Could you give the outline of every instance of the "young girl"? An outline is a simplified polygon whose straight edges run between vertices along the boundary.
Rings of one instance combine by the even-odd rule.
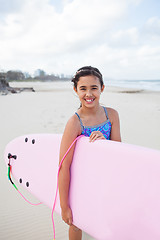
[[[86,66],[79,69],[76,73],[72,80],[74,84],[74,90],[78,96],[81,103],[81,105],[77,112],[70,118],[66,125],[62,139],[61,143],[60,152],[60,161],[70,145],[76,137],[80,135],[84,135],[89,137],[90,142],[100,139],[112,140],[117,141],[121,141],[120,130],[119,117],[117,111],[111,108],[107,107],[102,107],[99,102],[100,96],[104,89],[104,85],[102,75],[98,69],[90,66]],[[62,213],[62,217],[65,222],[70,225],[69,232],[69,240],[82,240],[82,231],[72,224],[72,211],[69,204],[68,197],[69,193],[70,175],[70,167],[72,162],[72,158],[74,150],[73,146],[65,159],[62,165],[59,176],[59,188],[60,202]]]

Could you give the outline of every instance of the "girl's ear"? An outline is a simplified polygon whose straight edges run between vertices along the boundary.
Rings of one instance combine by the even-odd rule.
[[[74,86],[73,88],[76,93],[77,93],[77,90]]]
[[[102,91],[103,93],[105,86],[104,84],[101,88],[101,93]]]

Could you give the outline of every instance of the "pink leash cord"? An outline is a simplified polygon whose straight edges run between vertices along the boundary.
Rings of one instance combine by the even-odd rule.
[[[36,206],[42,204],[41,202],[37,203],[32,203],[25,198],[21,192],[17,189],[18,192],[26,202],[32,205]]]
[[[52,210],[52,220],[53,226],[54,240],[55,240],[55,228],[53,216],[54,211],[56,203],[58,193],[58,189],[59,175],[60,169],[63,162],[65,158],[76,141],[84,135],[81,135],[77,137],[72,143],[66,152],[61,161],[59,165],[57,176],[57,184],[55,197]]]

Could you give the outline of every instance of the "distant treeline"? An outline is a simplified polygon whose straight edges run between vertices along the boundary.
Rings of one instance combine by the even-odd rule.
[[[37,76],[36,74],[33,78],[29,73],[24,73],[21,71],[15,71],[11,70],[6,72],[0,73],[0,78],[2,74],[4,77],[5,75],[5,80],[9,82],[14,81],[67,81],[71,79],[71,77],[66,77],[62,74],[60,75],[48,74],[46,73],[42,70],[38,69],[37,72]]]

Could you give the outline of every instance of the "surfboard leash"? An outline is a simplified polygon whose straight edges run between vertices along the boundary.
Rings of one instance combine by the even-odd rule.
[[[9,162],[8,163],[8,178],[10,182],[11,182],[14,187],[22,197],[25,201],[32,205],[36,206],[42,204],[41,202],[39,203],[34,204],[36,203],[32,203],[24,197],[24,196],[19,190],[13,181],[11,177],[11,171],[12,167],[10,161],[11,163],[11,159],[12,159],[16,160],[17,156],[16,155],[12,155],[10,152],[8,155]]]

